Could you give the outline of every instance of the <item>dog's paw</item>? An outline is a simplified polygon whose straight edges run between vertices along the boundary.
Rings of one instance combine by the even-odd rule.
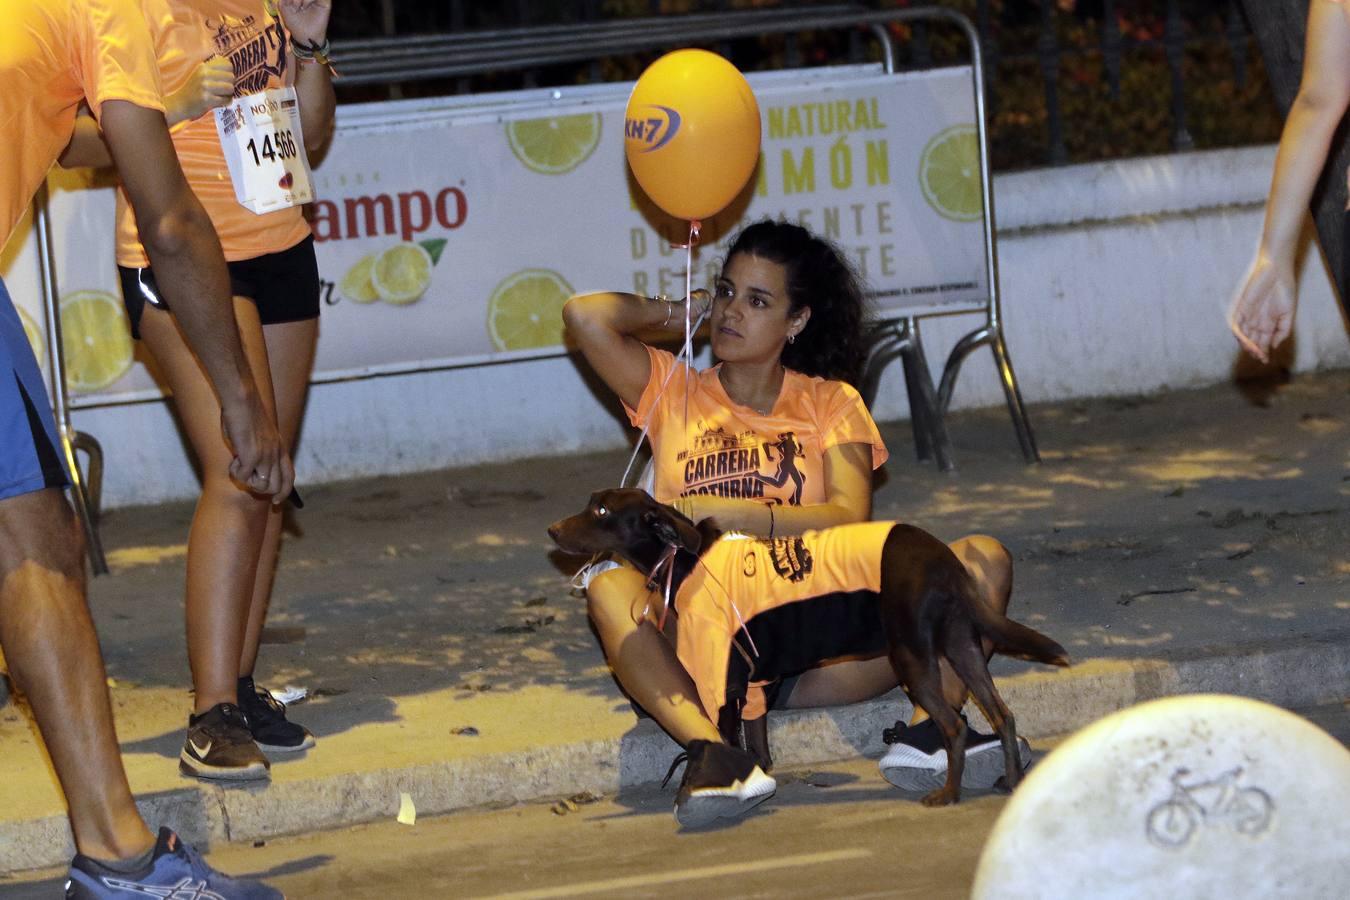
[[[944,787],[934,791],[922,798],[921,802],[924,806],[929,807],[952,805],[959,802],[959,789],[949,789]]]

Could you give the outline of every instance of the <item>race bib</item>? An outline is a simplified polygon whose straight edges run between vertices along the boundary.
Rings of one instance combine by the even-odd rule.
[[[305,150],[296,93],[293,87],[271,89],[237,98],[228,106],[215,109],[216,125],[238,202],[257,215],[310,202],[314,197],[312,177]]]

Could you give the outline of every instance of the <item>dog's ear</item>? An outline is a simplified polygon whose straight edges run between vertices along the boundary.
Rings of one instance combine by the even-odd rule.
[[[653,533],[665,544],[674,545],[695,554],[699,552],[702,542],[701,536],[695,527],[682,517],[671,514],[664,509],[653,509],[644,514],[644,520]]]

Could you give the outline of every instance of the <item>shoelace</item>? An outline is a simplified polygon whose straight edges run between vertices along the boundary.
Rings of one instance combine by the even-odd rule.
[[[214,739],[229,738],[232,734],[232,729],[241,728],[247,731],[249,727],[247,716],[240,708],[231,704],[225,704],[218,719],[200,726],[210,736]]]
[[[275,698],[270,692],[263,688],[255,687],[254,694],[255,699],[261,704],[263,710],[267,715],[258,718],[269,718],[274,721],[278,718],[285,718],[286,704]]]
[[[675,772],[679,766],[688,762],[689,758],[688,752],[682,752],[674,758],[668,771],[661,783],[661,789],[665,789]]]

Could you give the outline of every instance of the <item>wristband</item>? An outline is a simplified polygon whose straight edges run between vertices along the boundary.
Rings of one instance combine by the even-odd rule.
[[[308,43],[300,41],[293,37],[290,40],[291,52],[299,64],[314,63],[328,68],[332,76],[336,78],[338,74],[331,61],[331,41],[327,38],[321,43]]]

